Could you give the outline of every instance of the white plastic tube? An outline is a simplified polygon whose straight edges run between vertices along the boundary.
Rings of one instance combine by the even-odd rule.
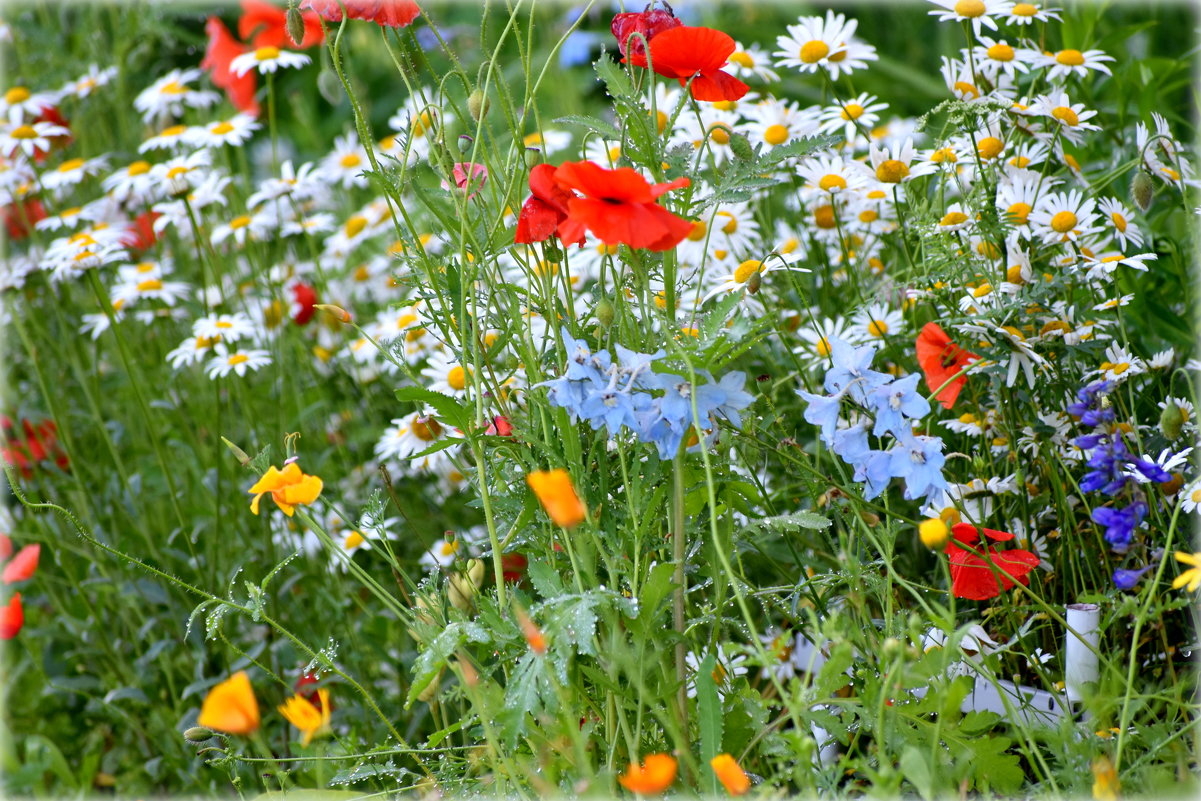
[[[1095,604],[1078,604],[1067,605],[1066,614],[1067,631],[1064,656],[1066,692],[1069,702],[1076,702],[1084,698],[1084,685],[1098,681],[1098,659],[1095,651],[1099,645],[1098,629],[1100,621],[1100,608]]]

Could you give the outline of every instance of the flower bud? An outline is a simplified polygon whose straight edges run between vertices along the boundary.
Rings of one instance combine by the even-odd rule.
[[[473,559],[468,561],[468,566],[466,572],[456,573],[450,577],[448,587],[448,594],[450,602],[455,608],[465,612],[470,610],[473,598],[478,588],[482,585],[485,571],[483,562],[477,559]]]
[[[1133,177],[1131,185],[1131,197],[1134,203],[1139,207],[1141,211],[1145,212],[1150,208],[1154,193],[1154,187],[1152,179],[1144,170],[1138,169]]]
[[[302,15],[298,8],[294,5],[290,5],[286,13],[285,27],[288,35],[294,44],[299,46],[304,38],[305,32],[305,27]]]
[[[350,323],[352,319],[351,314],[340,306],[329,304],[315,304],[313,308],[327,312],[340,322],[345,323]]]
[[[927,548],[938,549],[945,545],[949,537],[950,532],[945,522],[939,518],[930,518],[923,521],[919,526],[919,535],[922,542]]]
[[[598,301],[594,309],[594,315],[601,327],[607,330],[613,323],[615,315],[615,309],[611,300],[606,297],[602,297]]]
[[[469,112],[473,120],[479,122],[482,118],[486,116],[490,108],[490,102],[484,92],[478,88],[469,95],[467,102]]]
[[[417,700],[428,704],[435,696],[440,686],[440,682],[444,669],[440,669],[438,673],[434,678],[422,691],[417,697]]]
[[[213,732],[207,728],[199,726],[195,726],[189,728],[183,732],[183,736],[186,741],[192,744],[202,744],[214,736]]]
[[[736,157],[742,160],[749,160],[754,158],[754,152],[750,143],[746,136],[740,133],[734,132],[729,135],[729,147]]]
[[[747,292],[752,295],[756,295],[761,287],[762,279],[762,275],[761,271],[757,270],[751,274],[746,283]]]
[[[1179,437],[1186,419],[1184,411],[1179,405],[1169,401],[1165,406],[1160,416],[1159,423],[1160,430],[1167,439],[1174,440]]]
[[[224,443],[236,457],[241,465],[245,466],[249,464],[252,458],[239,447],[229,440],[222,436],[221,438]]]

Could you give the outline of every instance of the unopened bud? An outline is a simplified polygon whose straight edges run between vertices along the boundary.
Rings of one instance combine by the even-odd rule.
[[[747,292],[752,295],[757,294],[762,285],[762,273],[757,270],[747,279],[746,286]]]
[[[460,655],[458,662],[462,675],[463,682],[467,687],[473,688],[479,685],[479,678],[478,673],[469,659]]]
[[[887,658],[894,658],[904,652],[904,645],[898,638],[892,637],[887,637],[882,644],[882,649],[883,655]]]
[[[490,108],[490,102],[484,92],[479,89],[475,89],[469,96],[467,102],[469,112],[472,118],[477,122],[487,115]]]
[[[324,311],[330,314],[341,323],[350,323],[352,319],[351,314],[340,306],[329,304],[315,304],[314,308]]]
[[[1139,207],[1141,211],[1145,212],[1150,208],[1154,193],[1154,187],[1152,179],[1144,170],[1138,169],[1133,177],[1131,185],[1131,197],[1134,203]]]
[[[465,612],[470,610],[473,598],[477,590],[482,583],[485,571],[484,564],[479,560],[473,559],[468,562],[468,567],[465,572],[453,574],[449,579],[448,590],[449,599],[453,607]]]
[[[545,655],[548,649],[546,640],[540,629],[528,616],[522,609],[518,608],[517,611],[518,622],[524,636],[531,650],[536,654],[541,655]]]
[[[1168,402],[1160,415],[1159,426],[1160,430],[1167,439],[1174,440],[1180,436],[1186,417],[1183,409],[1175,403]]]
[[[613,323],[615,316],[615,309],[611,300],[606,297],[602,297],[598,301],[594,309],[594,316],[601,327],[607,330]]]
[[[750,160],[754,158],[754,152],[750,143],[746,136],[735,132],[730,134],[729,139],[729,147],[736,157],[742,160]]]
[[[184,731],[183,736],[186,741],[193,744],[201,744],[209,740],[214,736],[212,731],[207,728],[199,726],[193,726]]]
[[[289,37],[295,45],[299,46],[304,38],[305,34],[305,27],[303,18],[301,13],[295,5],[291,5],[287,10],[286,14],[285,27]]]
[[[544,158],[540,149],[536,148],[528,148],[524,151],[525,155],[525,161],[527,168],[531,169],[539,164],[544,163]]]
[[[417,697],[417,700],[428,704],[434,697],[439,689],[441,677],[444,669],[440,669],[438,673],[434,678],[422,691]]]
[[[869,527],[874,528],[879,525],[880,521],[879,516],[866,510],[860,509],[858,513],[860,517]]]
[[[223,442],[236,457],[241,465],[245,466],[251,461],[251,457],[240,448],[229,440],[222,436],[221,438]]]

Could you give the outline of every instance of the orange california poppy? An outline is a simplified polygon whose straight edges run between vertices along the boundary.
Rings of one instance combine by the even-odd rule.
[[[691,93],[696,100],[710,102],[739,100],[750,90],[748,85],[721,69],[735,49],[734,39],[721,31],[704,27],[679,26],[663,31],[649,40],[650,63],[656,73],[665,77],[677,79],[682,87],[692,78]]]
[[[251,505],[252,512],[257,515],[261,498],[264,494],[270,493],[274,501],[287,516],[293,517],[295,506],[312,504],[323,490],[323,481],[318,477],[302,473],[297,464],[292,461],[281,471],[273,466],[247,491],[255,496]]]
[[[751,783],[749,777],[730,754],[722,753],[710,760],[711,766],[720,782],[730,795],[737,796],[744,794],[750,789]]]
[[[661,207],[655,201],[662,194],[691,184],[686,176],[670,182],[652,185],[632,168],[605,169],[589,161],[566,162],[556,170],[554,176],[559,187],[579,193],[583,197],[573,197],[567,202],[568,217],[558,226],[560,237],[566,242],[582,227],[586,228],[606,244],[625,244],[630,247],[661,251],[672,249],[692,231],[692,224]]]
[[[314,736],[328,729],[330,721],[329,689],[323,688],[317,690],[317,703],[298,693],[290,698],[277,708],[280,714],[303,734],[302,745],[307,747]]]
[[[213,730],[232,734],[245,735],[256,731],[260,724],[260,715],[257,701],[247,674],[240,670],[228,679],[216,685],[211,689],[203,702],[200,714],[197,721],[199,725]]]
[[[626,772],[617,778],[619,783],[628,790],[636,793],[651,795],[661,793],[674,783],[677,773],[677,760],[668,754],[652,754],[646,757],[642,765],[630,763]]]
[[[576,492],[569,473],[560,467],[546,471],[538,470],[530,472],[527,476],[527,482],[551,519],[556,525],[566,528],[570,528],[584,521],[587,515],[587,509]]]
[[[952,407],[967,380],[966,374],[955,376],[968,365],[981,358],[955,344],[938,324],[930,322],[923,327],[916,340],[917,359],[923,371],[927,385],[932,392],[938,390],[935,399],[948,409]]]

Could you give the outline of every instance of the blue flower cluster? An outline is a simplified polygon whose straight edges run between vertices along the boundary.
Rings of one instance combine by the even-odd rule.
[[[942,470],[945,460],[942,440],[937,437],[913,434],[913,423],[930,412],[930,403],[917,392],[918,373],[898,379],[870,368],[875,352],[872,346],[855,347],[837,338],[829,338],[832,365],[823,379],[827,396],[802,391],[797,392],[808,404],[803,417],[821,428],[821,438],[832,450],[855,469],[854,480],[866,481],[865,497],[871,499],[882,493],[893,478],[902,478],[906,482],[905,498],[911,500],[924,497],[931,492],[948,488]],[[872,415],[862,414],[847,426],[839,428],[840,416],[845,398]],[[869,434],[878,438],[891,434],[893,441],[888,449],[872,449]]]
[[[651,363],[665,355],[663,350],[645,355],[616,344],[617,361],[607,350],[591,351],[585,341],[573,339],[564,327],[562,336],[569,355],[564,376],[536,385],[547,387],[550,404],[569,410],[573,422],[584,418],[595,431],[605,426],[613,437],[624,427],[631,429],[642,442],[654,442],[662,459],[667,460],[675,456],[694,423],[703,428],[713,428],[713,417],[728,419],[736,426],[741,425],[740,411],[752,402],[753,396],[744,391],[745,375],[741,372],[729,372],[718,382],[706,371],[696,371],[706,382],[694,385],[687,378],[674,374],[652,372]],[[695,401],[697,417],[692,416]]]
[[[1094,430],[1090,433],[1078,437],[1073,441],[1088,457],[1086,465],[1089,469],[1080,482],[1080,489],[1085,492],[1099,492],[1106,496],[1117,499],[1113,505],[1095,507],[1091,519],[1106,530],[1104,536],[1115,552],[1124,553],[1129,547],[1135,530],[1147,515],[1149,508],[1137,487],[1138,482],[1134,474],[1140,475],[1148,482],[1170,481],[1172,475],[1152,461],[1131,455],[1122,437],[1122,431],[1115,424],[1115,411],[1106,400],[1107,393],[1114,387],[1112,381],[1095,381],[1077,391],[1077,402],[1067,406],[1068,413],[1079,418],[1082,425]],[[1121,580],[1115,575],[1115,581],[1121,584]]]

